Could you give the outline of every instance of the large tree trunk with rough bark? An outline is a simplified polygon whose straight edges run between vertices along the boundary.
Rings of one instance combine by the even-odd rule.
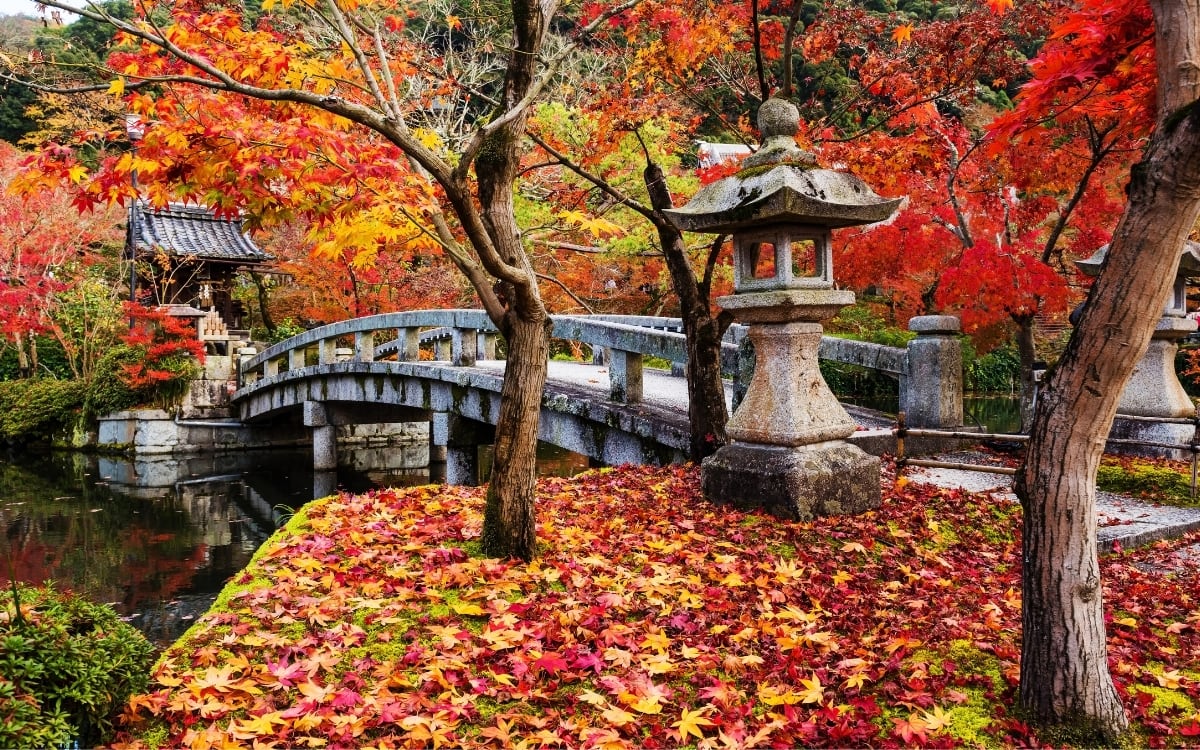
[[[483,552],[489,556],[531,559],[536,555],[536,525],[535,502],[536,470],[535,455],[540,411],[549,355],[548,317],[526,321],[511,314],[504,327],[507,349],[507,357],[494,445],[495,460],[487,495],[482,536]]]
[[[514,208],[514,185],[520,165],[520,145],[528,117],[528,108],[519,106],[531,87],[542,41],[555,5],[554,0],[535,2],[513,2],[513,48],[496,117],[508,119],[485,139],[475,163],[481,219],[509,278],[499,285],[507,308],[502,319],[493,319],[507,343],[507,358],[495,434],[494,459],[482,530],[482,548],[488,556],[532,559],[536,553],[536,449],[542,395],[547,373],[549,350],[549,318],[538,289],[536,275],[523,246]]]
[[[688,386],[691,459],[698,462],[728,442],[726,431],[728,415],[721,372],[721,325],[711,312],[706,284],[699,283],[687,255],[682,234],[661,211],[672,207],[672,201],[663,172],[657,164],[649,164],[644,171],[644,179],[655,215],[654,220],[675,293],[679,297],[681,317],[684,324],[688,362],[686,377]]]
[[[1081,320],[1043,392],[1034,419],[1026,463],[1017,477],[1016,489],[1024,510],[1023,625],[1020,703],[1035,724],[1070,727],[1083,742],[1088,736],[1110,742],[1127,729],[1127,718],[1108,672],[1100,577],[1096,547],[1095,474],[1122,390],[1146,348],[1172,284],[1178,256],[1200,210],[1200,0],[1150,0],[1155,16],[1159,82],[1159,124],[1141,162],[1132,169],[1127,208],[1112,240],[1105,267],[1092,288]]]

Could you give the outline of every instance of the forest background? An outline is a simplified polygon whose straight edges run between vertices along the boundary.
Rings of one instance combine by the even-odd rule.
[[[967,355],[968,386],[979,391],[1007,388],[1037,360],[1051,361],[1064,340],[1065,314],[1083,293],[1071,260],[1089,256],[1107,240],[1121,206],[1122,179],[1147,134],[1113,97],[1019,134],[1005,117],[1058,7],[1055,3],[1028,4],[1018,16],[971,3],[877,2],[831,9],[811,3],[695,7],[667,3],[643,4],[577,54],[531,120],[546,148],[528,154],[516,202],[548,308],[555,312],[677,314],[678,305],[653,227],[573,166],[625,193],[636,193],[645,158],[667,165],[672,193],[679,204],[700,185],[733,170],[730,164],[698,169],[698,141],[754,143],[751,115],[766,89],[781,90],[802,106],[805,142],[827,163],[847,166],[884,194],[909,197],[901,214],[886,226],[841,231],[835,247],[838,284],[857,291],[861,303],[833,321],[832,331],[892,344],[903,343],[906,319],[916,314],[958,313],[973,344]],[[187,154],[173,152],[174,165],[154,164],[160,152],[137,160],[150,200],[210,199],[219,189],[203,181],[237,179],[243,187],[224,201],[225,210],[246,207],[260,243],[278,258],[277,275],[245,276],[238,293],[261,340],[277,340],[314,325],[387,310],[478,305],[471,288],[446,259],[443,247],[385,200],[379,186],[395,175],[353,175],[329,156],[335,147],[309,144],[304,153],[318,164],[301,178],[284,166],[288,145],[237,144],[235,111],[192,103]],[[135,166],[121,122],[129,101],[104,84],[85,104],[8,83],[0,100],[0,138],[16,146],[0,153],[7,185],[23,186],[24,196],[6,192],[2,217],[5,309],[22,311],[4,320],[0,373],[89,377],[120,331],[122,204],[130,199],[129,174]],[[445,3],[415,14],[427,39],[443,39],[455,86],[429,87],[424,130],[432,140],[452,141],[480,111],[470,76],[483,77],[498,35],[488,30],[486,5],[453,8]],[[60,77],[85,78],[115,49],[110,27],[85,18],[66,25],[53,12],[45,18],[0,18],[0,51]],[[713,297],[730,289],[727,248],[711,263],[707,244],[687,248],[697,272],[709,267]],[[827,369],[835,388],[869,393],[889,388],[854,371]],[[632,62],[621,56],[635,36],[661,35]],[[83,167],[109,176],[78,195]],[[293,191],[286,203],[264,188],[283,180]],[[151,132],[144,149],[169,150]],[[249,4],[246,24],[255,22],[259,7]],[[130,11],[119,2],[108,5],[118,16]]]

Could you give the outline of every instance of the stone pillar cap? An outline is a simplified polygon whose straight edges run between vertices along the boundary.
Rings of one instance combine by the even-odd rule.
[[[930,315],[926,316],[919,316],[911,318],[908,326],[910,331],[918,333],[938,333],[953,334],[961,332],[961,323],[958,317],[949,315]]]

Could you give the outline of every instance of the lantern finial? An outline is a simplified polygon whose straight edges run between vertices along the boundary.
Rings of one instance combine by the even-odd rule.
[[[800,116],[798,108],[784,99],[770,98],[762,104],[758,112],[758,125],[763,141],[762,147],[754,154],[743,160],[742,167],[749,167],[786,163],[802,167],[817,167],[817,160],[815,155],[798,147],[795,141],[795,135],[799,132]]]

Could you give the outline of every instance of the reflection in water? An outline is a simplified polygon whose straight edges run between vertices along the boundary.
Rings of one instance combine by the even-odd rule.
[[[0,454],[0,553],[4,561],[0,581],[5,584],[9,576],[34,584],[50,581],[99,601],[109,603],[160,646],[172,642],[209,606],[226,581],[245,567],[255,550],[291,512],[313,498],[341,489],[358,493],[375,487],[417,485],[429,482],[428,445],[424,442],[383,447],[339,448],[339,470],[314,477],[311,454],[306,451],[248,451],[217,455],[131,459],[73,453]],[[543,473],[574,473],[587,468],[587,459],[549,448],[540,464]]]

